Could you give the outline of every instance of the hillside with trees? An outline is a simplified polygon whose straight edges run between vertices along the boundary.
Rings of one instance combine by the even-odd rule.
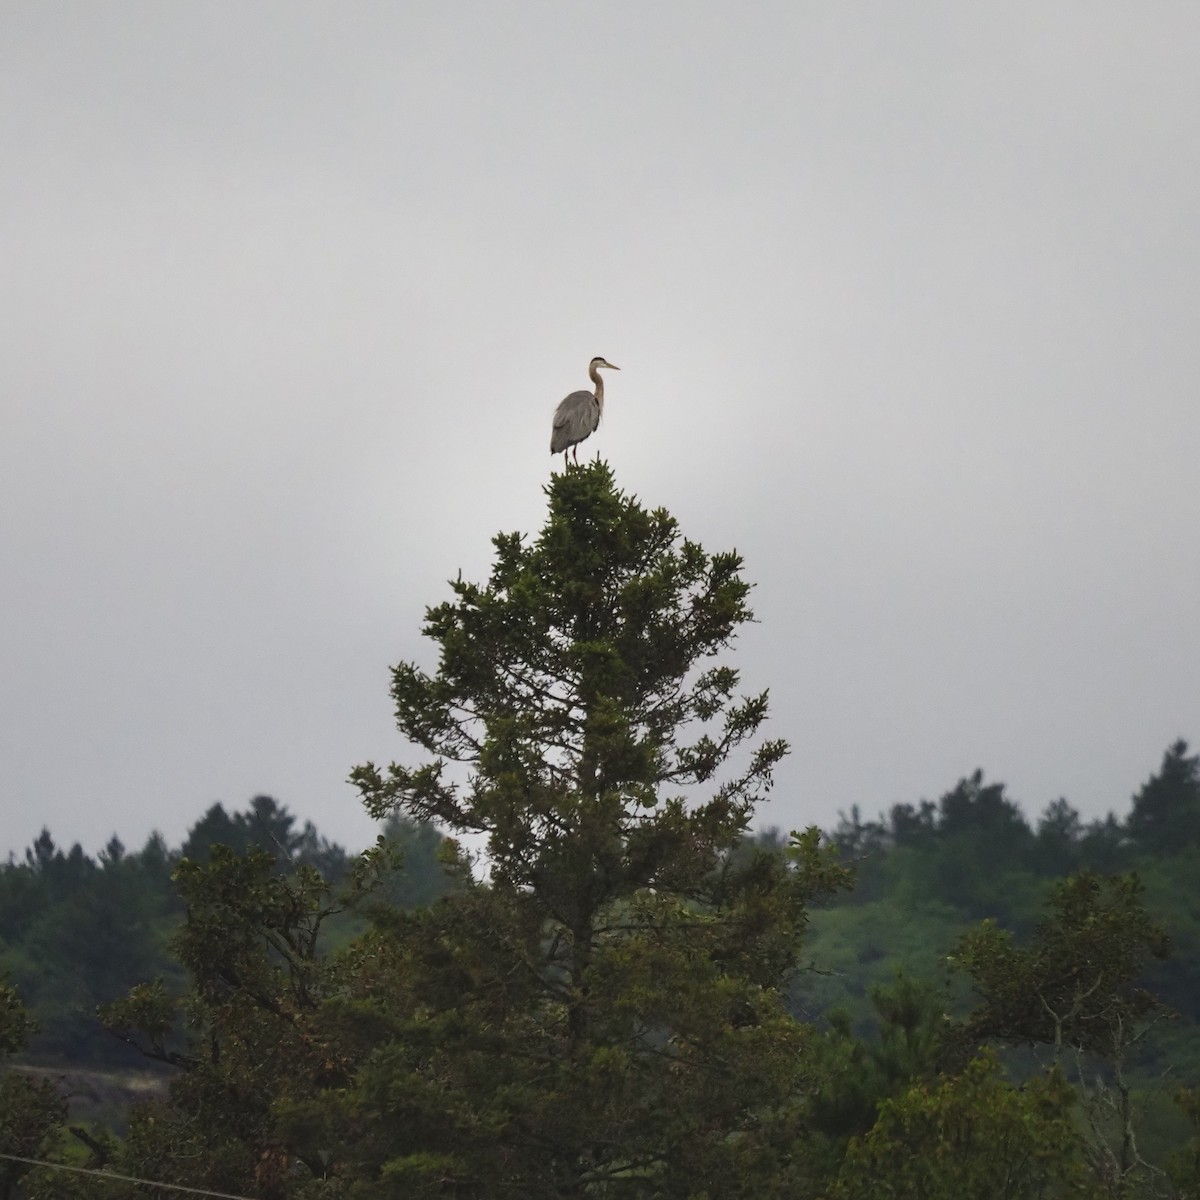
[[[118,1129],[74,1125],[53,1086],[15,1065],[0,1075],[0,1152],[110,1173],[106,1179],[10,1161],[0,1168],[0,1196],[128,1198],[146,1193],[118,1175],[267,1200],[411,1197],[821,1197],[829,1200],[1200,1196],[1200,900],[1200,762],[1177,740],[1123,815],[1087,823],[1062,799],[1031,823],[1001,785],[973,774],[937,799],[898,805],[871,821],[852,810],[833,831],[753,834],[786,743],[763,735],[767,694],[745,688],[729,654],[752,610],[740,559],[689,542],[666,511],[643,509],[599,463],[554,476],[545,526],[535,538],[500,534],[487,583],[459,581],[425,619],[437,669],[400,663],[391,682],[403,759],[353,772],[368,811],[385,823],[379,844],[352,856],[264,796],[241,814],[214,805],[176,850],[156,838],[130,853],[115,838],[96,860],[43,837],[0,872],[0,1050],[15,1064],[156,1065],[162,1093],[133,1105]]]

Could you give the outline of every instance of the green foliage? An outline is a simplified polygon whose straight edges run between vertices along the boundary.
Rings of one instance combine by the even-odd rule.
[[[1163,856],[1169,856],[1200,845],[1200,756],[1188,756],[1188,744],[1181,739],[1174,743],[1166,752],[1158,775],[1151,778],[1135,796],[1127,825],[1129,835],[1138,847]]]
[[[35,1023],[30,1019],[16,991],[10,984],[0,981],[0,1054],[7,1056],[22,1048],[36,1027]]]
[[[1165,1037],[1157,1025],[1165,1009],[1146,985],[1154,970],[1165,970],[1169,942],[1150,909],[1151,890],[1157,890],[1187,930],[1194,890],[1174,868],[1189,861],[1181,855],[1153,865],[1155,889],[1145,889],[1135,876],[1102,877],[1085,872],[1052,886],[1043,915],[1020,936],[991,921],[952,941],[949,962],[970,977],[978,1002],[972,1013],[952,993],[934,993],[946,1006],[936,1058],[938,1079],[951,1080],[973,1047],[988,1039],[1034,1050],[1006,1051],[1006,1059],[1019,1076],[1037,1080],[1036,1054],[1040,1047],[1074,1085],[1073,1123],[1079,1140],[1072,1157],[1109,1196],[1162,1195],[1161,1167],[1179,1141],[1178,1124],[1154,1078],[1153,1064],[1164,1064],[1177,1078],[1199,1079],[1195,1029],[1173,1028]],[[901,893],[894,909],[880,902],[838,906],[818,916],[812,951],[842,971],[842,979],[806,978],[805,997],[840,994],[851,999],[910,945],[945,946],[958,919],[953,909],[941,908],[943,926],[932,925],[929,901],[918,904]],[[903,1054],[892,1071],[880,1070],[888,1045],[896,1045],[897,1031],[877,1013],[875,1033],[857,1003],[846,1016],[826,1010],[829,1078],[813,1112],[817,1126],[830,1134],[862,1133],[904,1079]],[[886,857],[920,855],[937,854],[939,824],[931,808],[923,844],[876,851]],[[1079,848],[1086,837],[1062,806],[1052,806],[1047,818]],[[1024,902],[1009,904],[1012,911],[1027,911],[1033,896],[1027,891]],[[934,1076],[915,1071],[912,1077],[931,1088]],[[951,1176],[946,1194],[965,1183]],[[913,1158],[917,1179],[927,1166]],[[825,1161],[836,1164],[838,1153],[827,1153]],[[852,957],[855,949],[875,961]]]
[[[1142,886],[1135,875],[1102,878],[1085,872],[1063,881],[1054,892],[1049,914],[1024,946],[1018,946],[1010,933],[989,922],[960,940],[956,963],[969,974],[981,1002],[966,1024],[971,1036],[1052,1048],[1056,1070],[1073,1051],[1087,1132],[1086,1153],[1097,1177],[1106,1181],[1112,1195],[1127,1196],[1135,1186],[1152,1178],[1156,1170],[1138,1148],[1139,1099],[1128,1073],[1131,1053],[1162,1013],[1161,1001],[1138,983],[1150,961],[1167,957],[1168,937],[1144,907]],[[1100,1072],[1088,1072],[1088,1059],[1098,1061]]]
[[[555,478],[548,524],[532,548],[515,534],[496,537],[497,562],[486,588],[458,580],[451,584],[457,600],[429,610],[425,633],[440,644],[440,666],[432,678],[411,663],[394,670],[392,695],[401,732],[434,757],[419,768],[392,765],[385,774],[369,764],[353,773],[370,811],[382,818],[399,804],[412,815],[439,820],[454,830],[485,832],[494,878],[513,884],[529,884],[547,855],[547,865],[572,852],[552,823],[565,806],[572,821],[623,821],[635,843],[629,862],[634,887],[652,876],[656,859],[669,853],[663,838],[637,834],[639,810],[661,808],[660,788],[707,784],[726,757],[756,732],[766,713],[766,693],[735,698],[738,673],[725,665],[692,671],[727,645],[737,626],[751,618],[737,554],[707,555],[695,544],[679,538],[674,520],[664,511],[647,512],[615,491],[606,467],[599,465]],[[686,813],[681,801],[639,823],[648,830],[711,840],[712,830],[741,832],[787,746],[777,739],[759,744],[741,774],[725,782],[707,805]],[[449,761],[473,766],[466,788],[446,777]]]
[[[1170,959],[1151,965],[1146,976],[1147,985],[1168,1005],[1194,1026],[1200,1023],[1200,891],[1194,884],[1200,877],[1200,844],[1174,851],[1169,857],[1142,856],[1137,863],[1139,877],[1145,885],[1146,905],[1171,934],[1172,955]],[[1200,1079],[1199,1068],[1194,1078]]]
[[[453,887],[435,905],[406,912],[366,898],[369,876],[388,872],[388,838],[352,872],[353,901],[374,923],[331,959],[320,955],[319,935],[337,901],[316,871],[283,872],[265,853],[214,850],[208,863],[182,862],[177,876],[188,914],[176,948],[194,981],[179,1021],[161,987],[139,990],[107,1016],[181,1068],[167,1104],[135,1114],[124,1154],[136,1173],[264,1196],[752,1196],[793,1195],[801,1160],[794,1154],[817,1032],[788,1015],[785,984],[799,965],[810,902],[846,884],[847,874],[812,830],[769,852],[744,847],[746,826],[786,745],[755,738],[766,715],[766,694],[739,695],[737,672],[714,661],[750,614],[736,555],[710,555],[679,537],[672,519],[619,494],[600,465],[556,477],[546,527],[533,545],[514,535],[497,538],[497,565],[486,588],[456,581],[454,601],[430,610],[426,631],[440,647],[436,674],[403,663],[393,676],[399,730],[430,756],[421,764],[355,772],[369,809],[378,817],[437,818],[458,835],[485,835],[488,877],[478,877],[460,846],[447,842],[442,864]]]
[[[859,880],[854,902],[867,903],[884,900],[914,908],[935,907],[950,908],[972,920],[990,916],[1014,918],[1013,905],[1037,890],[1032,874],[1039,857],[1039,843],[1016,804],[1005,795],[1004,784],[983,782],[982,772],[977,771],[943,795],[938,803],[894,804],[885,821],[864,823],[857,809],[841,821],[833,836],[838,846],[858,867]]]
[[[77,845],[64,852],[44,829],[21,861],[0,864],[0,970],[12,978],[34,1014],[38,1028],[25,1053],[30,1061],[89,1067],[125,1068],[137,1061],[119,1041],[103,1034],[95,1012],[141,982],[158,976],[170,992],[184,987],[184,973],[171,951],[171,939],[183,916],[183,905],[171,877],[182,856],[154,834],[140,851],[129,853],[115,835],[94,860]],[[332,885],[346,877],[351,865],[343,850],[320,836],[310,822],[300,826],[286,808],[260,795],[244,813],[229,814],[216,804],[190,830],[182,858],[202,864],[222,845],[240,853],[254,848],[286,873],[315,869]],[[452,885],[438,859],[441,837],[432,827],[414,822],[391,822],[383,834],[407,864],[404,872],[384,872],[379,893],[399,906],[429,903]],[[334,944],[365,927],[365,919],[333,916]]]
[[[0,961],[29,1002],[42,1030],[33,1045],[40,1057],[56,1061],[95,1062],[111,1055],[114,1048],[100,1037],[94,1014],[97,1004],[118,995],[149,973],[170,971],[165,949],[166,931],[176,914],[158,844],[153,838],[142,854],[127,854],[117,838],[111,840],[97,863],[84,854],[78,844],[66,853],[58,849],[44,830],[21,864],[11,863],[0,872],[0,911],[6,911],[10,902],[24,923],[8,925],[0,946]]]
[[[269,796],[261,795],[255,797],[246,813],[227,814],[222,804],[214,804],[190,831],[180,853],[183,858],[198,862],[206,861],[215,847],[222,846],[240,854],[255,848],[286,864],[315,867],[330,883],[338,883],[348,869],[346,855],[342,848],[321,837],[310,821],[298,828],[295,816]]]
[[[320,951],[321,929],[341,903],[311,865],[281,872],[275,856],[255,847],[240,855],[217,844],[205,864],[183,859],[175,875],[188,917],[175,939],[175,951],[192,976],[192,992],[179,1000],[157,983],[135,988],[127,998],[104,1009],[104,1022],[151,1057],[179,1068],[167,1100],[135,1108],[118,1162],[129,1173],[224,1191],[268,1196],[285,1182],[291,1161],[303,1161],[314,1176],[322,1171],[323,1149],[306,1140],[283,1149],[280,1115],[305,1104],[323,1089],[346,1085],[346,1066],[322,1026],[323,1005],[333,991],[333,967]]]
[[[422,766],[361,767],[354,776],[376,816],[396,808],[486,838],[490,881],[390,929],[371,948],[376,962],[395,964],[355,1000],[353,1012],[387,1011],[384,1044],[364,1072],[364,1088],[387,1115],[375,1153],[410,1195],[428,1194],[446,1174],[473,1194],[565,1195],[602,1187],[605,1195],[766,1194],[785,1185],[779,1166],[788,1100],[803,1077],[807,1031],[787,1017],[781,988],[798,963],[808,904],[846,881],[812,833],[794,838],[787,855],[734,853],[786,747],[776,739],[750,745],[766,716],[766,694],[738,695],[737,671],[711,663],[751,614],[736,554],[711,555],[679,536],[674,520],[619,494],[603,464],[555,477],[547,525],[534,543],[502,534],[488,585],[453,582],[454,600],[430,610],[425,631],[440,647],[437,673],[404,663],[393,672],[393,693],[400,732],[431,756]]]
[[[792,1006],[800,1017],[818,1021],[834,1010],[845,1012],[856,1034],[873,1035],[878,1028],[878,1011],[870,999],[875,988],[888,987],[898,972],[912,979],[936,980],[946,975],[944,958],[963,929],[964,917],[948,906],[931,904],[909,905],[898,898],[891,902],[882,900],[864,904],[834,904],[811,913],[808,956],[818,968],[799,975],[792,985]]]
[[[1189,1138],[1171,1157],[1168,1166],[1170,1178],[1182,1200],[1198,1200],[1200,1196],[1200,1088],[1185,1088],[1179,1090],[1176,1100],[1189,1124]]]
[[[1159,1162],[1179,1135],[1164,1080],[1200,1081],[1200,899],[1193,883],[1200,869],[1200,845],[1189,833],[1196,765],[1179,741],[1165,753],[1161,770],[1136,795],[1128,822],[1113,815],[1087,824],[1063,799],[1048,805],[1034,828],[1021,829],[1001,790],[973,774],[939,801],[895,806],[879,821],[867,821],[854,809],[833,835],[859,869],[855,893],[815,916],[811,953],[833,973],[806,978],[799,997],[803,1012],[815,1014],[844,1006],[857,1033],[867,1036],[873,1026],[866,996],[872,984],[887,980],[898,965],[928,977],[938,974],[938,961],[954,952],[961,927],[972,918],[992,918],[983,946],[1032,949],[1043,903],[1051,901],[1067,872],[1092,872],[1094,878],[1136,870],[1143,889],[1125,908],[1126,922],[1107,884],[1075,885],[1077,899],[1088,908],[1081,888],[1096,887],[1102,911],[1091,914],[1092,924],[1060,925],[1061,945],[1041,949],[1041,966],[1082,964],[1093,947],[1107,968],[1119,967],[1109,952],[1131,952],[1123,998],[1152,995],[1178,1015],[1169,1028],[1153,1022],[1162,1009],[1153,1005],[1131,1026],[1129,1006],[1112,1009],[1110,1027],[1120,1049],[1120,1080],[1111,1061],[1092,1061],[1082,1082],[1081,1116],[1117,1155]],[[1012,993],[1005,1010],[1013,1017],[1023,1002],[1042,1015],[1035,1021],[1028,1013],[1019,1022],[1042,1038],[1056,1021],[1009,968],[1039,965],[1000,954],[992,971],[997,988]],[[1061,990],[1047,1002],[1071,1008],[1066,979],[1047,974],[1044,986]],[[1139,1128],[1135,1151],[1120,1146],[1134,1117]],[[1017,1049],[1006,1056],[1029,1070],[1030,1052]],[[1065,1052],[1088,1064],[1090,1051],[1076,1051],[1066,1036]],[[965,1017],[969,1005],[952,994],[951,1012]],[[1163,958],[1162,928],[1170,931],[1172,956]],[[1110,943],[1113,921],[1130,941]],[[1148,828],[1169,829],[1156,841]]]
[[[1081,1141],[1072,1118],[1074,1095],[1060,1073],[1053,1071],[1019,1089],[1004,1081],[995,1053],[986,1050],[970,1062],[962,1074],[913,1087],[897,1098],[883,1101],[878,1122],[864,1138],[852,1141],[830,1200],[1023,1200],[1027,1198],[1100,1196],[1105,1194],[1086,1169]]]
[[[403,910],[427,906],[454,889],[457,883],[441,857],[442,836],[431,823],[417,821],[393,812],[381,824],[383,844],[394,858],[379,864],[383,868],[378,874],[378,886],[372,893],[374,902]]]
[[[850,1137],[864,1135],[877,1121],[882,1102],[901,1093],[916,1081],[932,1078],[943,1064],[953,1040],[954,1026],[946,1011],[945,992],[929,983],[898,974],[890,986],[873,986],[870,998],[876,1025],[875,1036],[869,1038],[854,1036],[848,1014],[837,1009],[826,1013],[829,1029],[816,1050],[822,1064],[820,1088],[810,1100],[807,1119],[811,1128],[828,1140],[827,1157],[835,1174]]]
[[[66,1104],[50,1084],[10,1069],[0,1070],[0,1153],[25,1158],[41,1158],[49,1152],[66,1118]],[[8,1055],[20,1050],[35,1027],[11,985],[0,980],[0,1053]],[[0,1200],[8,1200],[16,1196],[19,1183],[30,1171],[29,1164],[0,1160]]]
[[[970,975],[982,1003],[970,1023],[977,1036],[1053,1046],[1058,1052],[1071,1047],[1109,1060],[1122,1051],[1161,1007],[1155,996],[1136,984],[1150,960],[1166,958],[1170,944],[1164,930],[1152,920],[1143,903],[1143,887],[1135,876],[1100,877],[1084,872],[1065,881],[1055,889],[1049,918],[1040,924],[1027,945],[1019,948],[1010,933],[989,922],[961,939],[956,954],[957,964]]]
[[[45,1026],[34,1052],[78,1060],[102,1056],[91,1015],[100,1001],[108,1030],[173,1073],[168,1097],[136,1106],[124,1141],[84,1130],[74,1161],[267,1200],[376,1200],[394,1197],[880,1197],[1160,1195],[1196,1196],[1200,1109],[1192,1089],[1172,1108],[1150,1077],[1165,1070],[1186,1085],[1199,1081],[1198,760],[1178,741],[1122,819],[1085,822],[1059,799],[1032,826],[999,784],[972,773],[937,800],[895,805],[876,822],[853,810],[833,834],[840,859],[817,832],[750,837],[749,824],[788,746],[763,735],[767,694],[745,692],[725,656],[751,610],[737,554],[710,554],[681,536],[672,518],[620,493],[603,463],[554,477],[545,527],[535,539],[501,534],[487,583],[452,582],[450,599],[426,613],[435,666],[401,663],[391,677],[397,724],[414,760],[353,772],[369,811],[384,822],[378,845],[352,860],[267,796],[237,814],[214,804],[174,853],[157,837],[130,855],[115,837],[95,860],[42,834],[21,861],[0,868],[0,958]],[[62,1155],[62,1102],[47,1086],[0,1075],[0,1137]],[[20,1182],[27,1200],[134,1195],[133,1190],[37,1171]],[[21,1052],[32,1025],[10,988],[0,987],[0,1051]],[[1163,1037],[1159,993],[1183,1015]],[[1168,962],[1165,923],[1181,955]],[[938,982],[951,961],[958,985]]]

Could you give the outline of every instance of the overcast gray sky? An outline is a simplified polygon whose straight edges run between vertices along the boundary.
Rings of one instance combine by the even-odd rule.
[[[3,2],[0,6],[0,853],[25,847],[43,825],[94,852],[114,830],[134,846],[156,827],[174,844],[214,800],[236,808],[265,791],[352,848],[374,836],[345,777],[356,763],[403,754],[387,698],[389,664],[430,655],[418,627],[452,575],[484,576],[493,532],[541,526],[550,413],[597,353],[612,359],[604,427],[583,449],[610,461],[623,488],[674,512],[691,538],[744,553],[759,618],[736,657],[748,685],[773,690],[772,731],[795,745],[762,822],[791,827],[938,795],[979,765],[1033,813],[1061,794],[1090,816],[1124,806],[1174,737],[1198,738],[1200,443],[1200,7],[1193,3],[518,3]]]

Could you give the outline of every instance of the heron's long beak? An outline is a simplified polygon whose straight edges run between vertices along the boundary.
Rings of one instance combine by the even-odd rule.
[[[610,363],[606,363],[606,365],[609,369],[620,370],[620,368]]]

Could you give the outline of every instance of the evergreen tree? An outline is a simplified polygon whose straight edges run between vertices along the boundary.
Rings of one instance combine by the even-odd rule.
[[[1046,806],[1037,826],[1036,859],[1040,872],[1051,875],[1066,875],[1079,867],[1084,828],[1080,815],[1063,797]]]
[[[877,1036],[867,1040],[853,1035],[848,1013],[834,1009],[825,1014],[829,1027],[822,1049],[829,1066],[822,1087],[810,1106],[810,1125],[830,1137],[836,1147],[834,1173],[850,1135],[864,1135],[876,1122],[882,1100],[898,1095],[915,1082],[932,1078],[954,1053],[959,1027],[946,1013],[947,998],[941,989],[898,972],[890,985],[874,985],[869,993],[877,1025]]]
[[[1166,751],[1159,772],[1146,783],[1133,798],[1132,810],[1127,823],[1127,831],[1138,848],[1156,854],[1171,855],[1200,844],[1200,756],[1188,755],[1188,743],[1180,738]]]
[[[1011,901],[1020,889],[1013,886],[1013,874],[1029,871],[1034,838],[1018,806],[1006,797],[1003,783],[984,784],[982,772],[977,770],[940,799],[937,845],[921,864],[936,897],[975,917],[1002,915],[1011,917]]]
[[[204,864],[185,858],[176,870],[176,883],[187,910],[187,921],[175,940],[175,949],[192,978],[192,990],[180,999],[158,981],[135,987],[125,999],[102,1010],[104,1023],[151,1060],[177,1069],[167,1102],[150,1102],[133,1110],[127,1139],[109,1165],[133,1175],[274,1200],[290,1195],[289,1185],[324,1174],[327,1151],[304,1130],[285,1135],[289,1113],[324,1088],[344,1088],[347,1068],[322,1020],[322,1006],[336,986],[318,944],[322,927],[340,907],[314,867],[281,867],[275,856],[254,846],[241,855],[217,844]]]
[[[303,864],[316,867],[327,880],[334,883],[343,877],[347,868],[346,853],[341,847],[319,836],[311,821],[297,828],[297,819],[287,808],[267,795],[255,796],[247,812],[230,815],[220,803],[214,804],[191,829],[182,849],[182,856],[197,862],[206,862],[215,846],[224,846],[240,854],[255,847],[286,864]]]
[[[383,872],[372,898],[375,902],[403,910],[427,906],[454,888],[454,877],[447,869],[440,856],[442,837],[434,825],[394,813],[383,821],[381,835],[384,846],[396,856],[396,869]]]
[[[39,1029],[30,1037],[27,1053],[36,1060],[78,1065],[120,1062],[127,1057],[112,1039],[105,1036],[96,1019],[97,1005],[114,1000],[146,975],[171,972],[163,945],[175,917],[173,899],[161,858],[161,841],[152,838],[142,854],[129,854],[115,835],[95,862],[76,845],[68,855],[57,849],[48,831],[43,831],[21,864],[11,863],[0,874],[0,912],[11,902],[22,918],[19,926],[0,921],[0,962],[29,1004]]]
[[[449,1177],[464,1195],[572,1196],[600,1190],[607,1196],[788,1195],[789,1102],[803,1082],[807,1031],[786,1015],[781,987],[797,965],[807,903],[845,881],[809,834],[794,839],[789,853],[734,854],[787,746],[781,740],[754,741],[767,714],[767,694],[740,695],[737,671],[716,660],[751,614],[737,554],[710,554],[683,538],[665,510],[650,512],[617,491],[601,464],[557,475],[549,489],[550,519],[536,542],[501,534],[489,583],[453,582],[454,599],[429,611],[425,632],[440,648],[435,674],[408,663],[394,669],[392,690],[400,731],[431,757],[418,766],[362,767],[354,774],[373,815],[399,810],[484,839],[489,880],[410,920],[393,936],[394,974],[365,990],[362,1000],[378,1006],[383,1047],[365,1074],[372,1101],[386,1114],[372,1153],[395,1195],[432,1194]]]

